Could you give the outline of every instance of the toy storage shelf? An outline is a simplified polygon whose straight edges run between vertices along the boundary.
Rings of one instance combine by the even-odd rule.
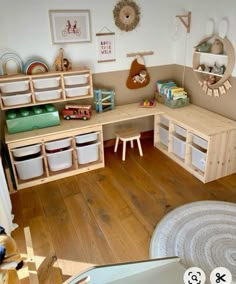
[[[235,173],[236,169],[236,123],[221,116],[195,106],[191,106],[171,111],[167,111],[162,114],[157,114],[155,117],[154,128],[154,146],[164,153],[200,180],[205,183],[209,182],[230,174]]]
[[[37,137],[32,136],[32,138],[27,140],[22,140],[7,144],[10,156],[11,163],[16,183],[17,189],[21,189],[66,177],[104,167],[103,137],[102,126],[93,126],[89,127],[69,129],[66,131],[59,131],[51,134],[48,129],[48,134]]]
[[[83,68],[84,69],[62,72],[50,72],[31,75],[2,76],[0,78],[0,106],[2,110],[13,109],[30,106],[69,101],[93,97],[93,90],[92,75],[90,70]]]
[[[213,39],[218,39],[223,45],[224,50],[224,54],[215,54],[206,52],[202,52],[194,51],[193,56],[193,70],[196,77],[199,82],[202,82],[210,75],[216,76],[219,79],[214,83],[208,87],[212,89],[221,87],[228,78],[230,77],[235,65],[235,55],[234,48],[230,41],[226,38],[221,38],[217,36],[212,36],[214,37],[208,37],[202,40],[199,44],[199,45],[205,42],[211,41]],[[198,70],[198,66],[201,64],[205,64],[209,61],[213,63],[211,64],[214,65],[214,63],[219,64],[224,64],[225,66],[225,70],[223,74],[217,74],[209,72],[206,72]]]

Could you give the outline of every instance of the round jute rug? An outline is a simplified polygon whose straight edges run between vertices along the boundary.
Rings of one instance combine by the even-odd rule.
[[[181,206],[168,213],[159,223],[155,229],[150,244],[150,258],[156,258],[174,256],[178,256],[186,268],[194,266],[202,268],[208,278],[213,269],[217,267],[224,267],[230,270],[232,274],[234,283],[236,280],[236,204],[234,203],[219,201],[198,201]]]

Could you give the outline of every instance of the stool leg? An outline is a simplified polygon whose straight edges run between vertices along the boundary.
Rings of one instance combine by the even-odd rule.
[[[133,140],[130,140],[131,149],[132,148],[134,147]]]
[[[141,145],[140,140],[141,139],[137,138],[137,142],[139,150],[140,157],[141,156],[143,156],[142,148]]]
[[[123,141],[123,149],[122,156],[122,160],[125,161],[126,151],[126,141]]]
[[[119,137],[117,135],[115,145],[114,152],[117,152],[119,141]]]

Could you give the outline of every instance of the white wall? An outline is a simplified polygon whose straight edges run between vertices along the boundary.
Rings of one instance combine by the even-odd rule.
[[[235,49],[236,46],[236,35],[235,31],[236,23],[236,0],[228,0],[224,1],[220,0],[200,0],[196,1],[192,0],[181,0],[178,1],[180,8],[181,6],[180,2],[182,2],[182,7],[187,11],[192,11],[192,15],[191,32],[188,34],[184,32],[184,27],[181,23],[178,32],[179,39],[175,41],[175,61],[177,64],[186,65],[190,67],[192,66],[192,57],[194,49],[193,47],[197,45],[202,39],[206,37],[206,31],[207,21],[212,18],[215,23],[215,34],[218,34],[219,30],[218,28],[220,23],[222,19],[226,19],[229,23],[227,37],[231,42]],[[236,67],[235,67],[232,75],[236,77]]]
[[[136,0],[141,10],[141,19],[139,24],[135,30],[129,32],[125,32],[118,29],[114,23],[113,16],[113,11],[115,4],[119,1],[113,0],[88,0],[84,1],[80,0],[69,0],[65,1],[59,0],[0,0],[1,7],[0,12],[0,48],[10,48],[17,52],[24,62],[32,56],[39,56],[44,58],[51,66],[59,48],[63,47],[65,51],[65,56],[72,60],[74,66],[81,65],[85,65],[92,69],[93,73],[129,69],[131,63],[134,58],[127,58],[126,54],[131,52],[150,51],[154,51],[154,56],[145,56],[145,62],[147,66],[163,65],[173,63],[174,59],[174,51],[170,34],[173,28],[173,20],[177,10],[179,9],[178,4],[172,4],[173,0],[158,1]],[[51,41],[50,27],[48,10],[61,10],[62,9],[89,9],[91,14],[92,43],[69,44],[53,45]],[[101,31],[104,26],[116,34],[116,61],[107,63],[97,63],[96,56],[96,39],[95,34]]]
[[[236,42],[236,34],[233,29],[236,25],[236,15],[235,17],[236,4],[236,0],[228,0],[224,1],[220,0],[164,0],[160,1],[152,0],[135,0],[141,10],[141,21],[135,30],[128,32],[121,31],[115,26],[113,18],[113,9],[118,0],[65,0],[0,0],[1,7],[0,12],[0,49],[5,48],[10,48],[17,52],[25,63],[30,57],[39,56],[44,58],[51,66],[59,48],[63,47],[65,51],[65,56],[72,60],[73,66],[84,65],[90,68],[95,73],[129,69],[131,63],[134,58],[127,58],[126,54],[131,52],[150,51],[154,51],[154,55],[145,57],[145,62],[147,66],[164,65],[174,63],[190,66],[192,65],[192,60],[193,46],[197,44],[205,35],[205,29],[206,23],[209,18],[213,18],[218,26],[220,20],[225,17],[229,20],[230,24],[228,37],[235,46]],[[56,45],[51,44],[50,25],[48,11],[56,9],[89,9],[91,13],[91,20],[92,42],[88,43]],[[116,34],[116,61],[107,63],[97,63],[96,56],[96,39],[95,34],[100,31],[104,26]],[[188,11],[192,11],[192,21],[190,34],[186,34],[184,26],[179,21],[178,40],[174,32],[176,20],[175,15],[180,14],[184,14]],[[233,74],[236,75],[236,67]]]

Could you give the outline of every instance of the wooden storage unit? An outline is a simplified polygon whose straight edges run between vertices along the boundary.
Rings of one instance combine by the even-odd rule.
[[[20,189],[43,183],[81,173],[99,168],[104,167],[103,137],[102,126],[100,125],[78,127],[74,122],[69,125],[67,121],[62,121],[62,126],[54,127],[36,131],[25,132],[26,135],[21,135],[22,133],[11,135],[9,141],[7,135],[6,139],[9,152],[14,175],[16,181],[17,189]],[[13,154],[14,150],[19,149],[19,147],[24,147],[23,150],[27,147],[35,144],[40,145],[41,151],[40,155],[43,157],[43,174],[33,178],[21,179],[15,165],[17,162]],[[78,154],[76,142],[76,138],[80,135],[91,135],[91,133],[96,133],[96,140],[90,141],[90,145],[96,145],[97,155],[81,163]],[[68,150],[72,157],[72,166],[61,169],[57,158],[55,161],[56,168],[49,165],[49,156],[52,157],[55,155],[66,153]],[[56,142],[66,140],[71,141],[70,146],[63,151],[59,149],[51,152],[47,150],[47,145],[52,142],[58,143]],[[61,161],[63,164],[65,158],[61,157]],[[28,136],[28,139],[24,138]]]
[[[226,38],[222,38],[218,36],[214,36],[212,37],[208,37],[202,40],[199,44],[200,45],[212,40],[215,39],[219,40],[223,44],[224,54],[215,54],[208,52],[202,52],[194,51],[193,56],[193,67],[194,73],[198,80],[200,85],[202,85],[204,80],[210,75],[216,76],[216,83],[204,87],[207,89],[203,89],[206,93],[208,88],[217,90],[219,88],[224,85],[224,84],[228,79],[230,77],[235,65],[235,55],[234,48],[231,42]],[[197,68],[202,64],[205,64],[213,66],[214,64],[221,65],[225,65],[225,70],[223,74],[219,74],[212,72],[202,71]],[[209,93],[212,95],[218,96],[218,92],[215,94]],[[226,92],[229,87],[226,85],[225,85]]]
[[[236,122],[196,106],[191,105],[180,109],[172,110],[167,109],[161,114],[155,115],[154,136],[154,145],[156,147],[191,173],[204,183],[212,181],[222,177],[236,172]]]
[[[87,69],[80,69],[80,70],[61,72],[50,72],[33,75],[0,76],[0,105],[2,110],[12,109],[27,106],[40,105],[48,103],[53,103],[86,98],[93,98],[93,88],[91,71]]]

